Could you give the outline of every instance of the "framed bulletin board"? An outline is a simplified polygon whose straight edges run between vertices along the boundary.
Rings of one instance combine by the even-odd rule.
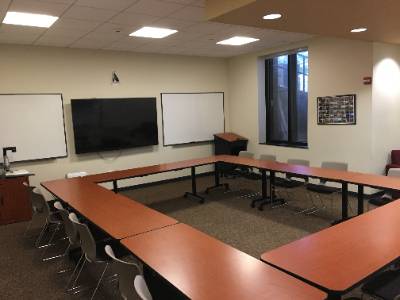
[[[317,119],[318,125],[352,125],[356,124],[356,94],[351,94],[349,95],[344,95],[321,97],[317,97]]]

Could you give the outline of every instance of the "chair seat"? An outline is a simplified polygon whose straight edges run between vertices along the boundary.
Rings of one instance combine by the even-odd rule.
[[[306,186],[307,190],[312,191],[317,193],[326,194],[330,194],[334,193],[339,192],[342,190],[339,188],[332,187],[319,184],[307,184]]]
[[[258,174],[253,172],[249,172],[249,173],[242,174],[243,177],[250,180],[260,180],[261,178],[261,174]]]
[[[362,291],[370,295],[377,296],[383,299],[392,299],[396,298],[396,296],[400,295],[400,270],[390,270],[382,273],[374,277],[362,287]]]
[[[289,179],[281,178],[276,178],[275,183],[276,186],[284,188],[289,188],[287,189],[299,187],[305,184],[303,182]]]

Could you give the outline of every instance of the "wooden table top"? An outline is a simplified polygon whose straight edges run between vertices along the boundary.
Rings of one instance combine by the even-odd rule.
[[[176,224],[178,221],[143,205],[136,201],[132,200],[101,187],[89,181],[78,178],[50,181],[41,184],[45,188],[57,197],[66,202],[92,222],[101,228],[111,236],[116,239],[120,239],[153,230]]]
[[[269,264],[305,279],[327,290],[339,292],[347,291],[367,277],[400,257],[400,201],[396,201],[334,226],[308,236],[263,254],[260,258]]]
[[[249,140],[241,136],[234,133],[228,132],[226,132],[224,133],[215,134],[217,137],[227,141],[228,142],[234,142],[240,140]]]
[[[291,299],[326,299],[325,293],[273,268],[254,258],[203,233],[185,224],[178,224],[173,226],[122,240],[123,245],[188,297],[192,299],[241,299],[278,299],[282,300]]]
[[[324,179],[337,182],[346,182],[352,184],[359,184],[367,186],[387,189],[400,190],[400,179],[395,177],[390,177],[382,175],[362,173],[357,172],[347,171],[305,166],[285,163],[273,161],[261,160],[250,158],[240,157],[228,155],[220,155],[216,157],[218,161],[222,161],[227,163],[236,164],[262,169],[271,170],[277,172],[287,173],[307,176],[310,177]]]
[[[212,164],[218,161],[218,156],[211,156],[207,157],[198,159],[193,159],[176,162],[166,163],[156,165],[141,167],[109,172],[86,176],[84,180],[89,180],[96,183],[107,182],[115,180],[124,179],[149,175],[185,169],[194,166],[200,166],[205,165]]]

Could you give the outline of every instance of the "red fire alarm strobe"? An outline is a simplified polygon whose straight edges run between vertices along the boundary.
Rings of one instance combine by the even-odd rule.
[[[372,77],[370,76],[366,76],[368,77],[364,77],[363,80],[364,85],[368,85],[372,84]]]

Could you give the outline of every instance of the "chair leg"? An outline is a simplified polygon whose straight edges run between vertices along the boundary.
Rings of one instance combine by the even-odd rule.
[[[23,237],[25,238],[32,225],[34,217],[34,215],[33,215],[26,228],[24,232]]]
[[[66,286],[66,291],[69,290],[69,287],[77,270],[78,270],[78,268],[81,263],[81,262],[84,257],[84,253],[83,252],[79,259],[72,273]]]
[[[77,275],[73,283],[71,288],[69,289],[68,290],[68,291],[72,291],[78,288],[78,286],[76,286],[77,283],[83,269],[87,261],[85,257],[84,259]],[[79,289],[77,292],[73,292],[73,294],[79,293]]]
[[[91,300],[93,300],[94,297],[97,291],[104,276],[104,274],[105,274],[108,267],[108,262],[107,262],[105,267],[104,268],[104,269],[99,279],[95,289],[93,292],[92,297],[91,295]]]
[[[58,262],[57,271],[58,269],[57,274],[61,274],[66,272],[70,270],[71,269],[62,269],[63,260],[60,260],[59,264]],[[70,247],[71,249],[71,245],[70,242],[62,255],[62,257],[66,257],[68,254]]]
[[[55,234],[59,231],[60,225],[61,224],[57,224],[55,229],[53,231],[48,242],[48,245],[51,245],[53,241]],[[48,248],[49,247],[45,247],[42,253],[42,259],[43,259],[46,252]]]
[[[35,247],[38,248],[39,248],[40,242],[41,242],[46,230],[47,230],[49,226],[50,225],[46,222],[43,227],[38,237],[35,242]]]

